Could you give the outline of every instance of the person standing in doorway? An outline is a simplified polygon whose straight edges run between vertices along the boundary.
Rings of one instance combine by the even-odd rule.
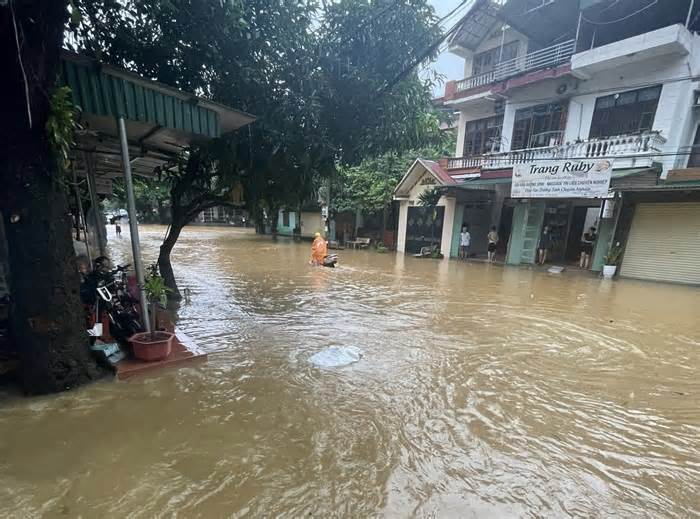
[[[121,234],[122,230],[120,224],[118,220],[115,220],[115,232],[117,237],[121,237]]]
[[[543,266],[547,259],[548,253],[552,248],[553,244],[553,235],[551,229],[549,225],[545,225],[542,232],[540,236],[538,247],[538,264]]]
[[[584,234],[582,239],[581,248],[580,261],[579,265],[581,269],[589,269],[591,264],[591,259],[595,242],[597,238],[596,229],[595,227],[590,227],[589,231]]]
[[[492,263],[495,262],[495,257],[497,246],[499,239],[496,226],[492,226],[489,233],[487,234],[488,244],[488,261]]]
[[[460,241],[459,258],[465,260],[469,257],[469,251],[471,240],[471,236],[467,224],[463,224],[460,235]]]

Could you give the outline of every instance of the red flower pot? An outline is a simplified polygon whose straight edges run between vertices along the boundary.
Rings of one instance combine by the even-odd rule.
[[[156,331],[154,339],[156,340],[151,340],[151,333],[147,332],[135,334],[129,340],[133,348],[134,356],[139,359],[149,362],[162,360],[168,357],[172,350],[172,343],[175,338],[175,334],[170,332]]]

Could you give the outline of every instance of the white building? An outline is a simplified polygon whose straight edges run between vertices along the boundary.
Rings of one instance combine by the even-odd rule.
[[[472,254],[485,253],[488,228],[495,224],[501,237],[499,251],[503,259],[511,264],[534,263],[540,232],[545,224],[554,229],[557,239],[549,258],[559,264],[575,264],[580,251],[582,233],[593,224],[599,230],[592,269],[600,270],[611,243],[620,242],[625,249],[620,271],[623,276],[700,284],[700,174],[700,154],[694,155],[700,111],[697,107],[700,72],[700,38],[693,30],[700,25],[700,2],[669,0],[642,5],[631,0],[476,0],[460,28],[450,38],[450,50],[465,59],[465,79],[448,82],[442,104],[460,113],[455,157],[437,162],[417,161],[394,193],[401,206],[397,245],[400,251],[414,251],[427,241],[416,224],[422,221],[417,201],[421,191],[435,184],[443,189],[440,247],[445,256],[456,256],[460,225],[468,222],[473,239]],[[518,183],[527,168],[559,164],[566,160],[612,163],[606,211],[600,193],[542,192],[525,197],[511,197],[514,167]]]

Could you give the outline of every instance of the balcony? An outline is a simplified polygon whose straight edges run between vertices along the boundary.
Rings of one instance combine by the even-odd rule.
[[[628,38],[576,54],[572,59],[572,73],[579,78],[586,79],[593,75],[602,73],[654,58],[671,58],[689,54],[692,49],[692,35],[683,25],[677,24]]]
[[[553,67],[568,62],[575,51],[575,40],[570,40],[518,57],[498,63],[494,70],[457,81],[456,86],[456,93],[462,92],[501,81],[520,74]]]
[[[591,139],[584,141],[559,145],[485,154],[476,156],[452,158],[448,159],[448,170],[472,168],[491,169],[504,169],[511,168],[516,164],[533,162],[538,160],[569,159],[617,158],[622,164],[617,167],[644,167],[651,166],[655,154],[660,154],[667,139],[655,132],[641,134],[616,136],[607,138]]]

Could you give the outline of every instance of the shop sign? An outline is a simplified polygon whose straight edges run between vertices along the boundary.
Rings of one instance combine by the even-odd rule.
[[[514,165],[511,193],[511,198],[607,198],[610,184],[613,161],[605,159],[593,160],[546,160]]]

